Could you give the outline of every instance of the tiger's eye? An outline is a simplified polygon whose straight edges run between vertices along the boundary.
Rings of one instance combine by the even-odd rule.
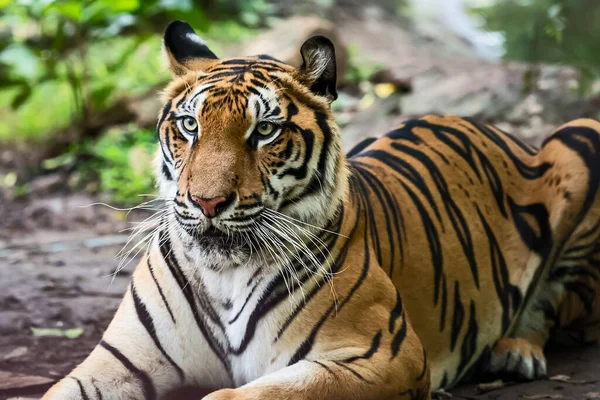
[[[256,131],[262,136],[268,136],[273,133],[275,129],[275,125],[273,123],[264,121],[265,122],[260,122],[257,126]]]
[[[183,126],[185,130],[191,133],[196,133],[198,126],[197,122],[194,118],[190,117],[185,117],[183,120]]]

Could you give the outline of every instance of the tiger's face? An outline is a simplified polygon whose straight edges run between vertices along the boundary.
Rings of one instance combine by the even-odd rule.
[[[175,21],[166,29],[164,41],[174,79],[165,92],[166,101],[157,128],[160,143],[157,161],[157,179],[162,197],[170,204],[173,223],[190,245],[205,254],[233,256],[239,253],[246,255],[261,248],[269,240],[281,240],[273,230],[290,228],[283,222],[297,220],[307,224],[324,225],[333,217],[346,190],[346,168],[341,150],[339,133],[330,111],[330,102],[336,98],[334,49],[330,41],[322,37],[311,38],[301,48],[304,64],[297,69],[267,56],[248,57],[222,60],[217,58],[185,22]]]

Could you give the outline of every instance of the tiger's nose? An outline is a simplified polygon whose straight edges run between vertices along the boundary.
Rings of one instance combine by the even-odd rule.
[[[191,195],[190,198],[193,203],[197,206],[200,207],[203,213],[207,218],[211,218],[215,216],[223,207],[218,207],[228,200],[226,197],[222,196],[211,198],[201,198],[195,195]]]

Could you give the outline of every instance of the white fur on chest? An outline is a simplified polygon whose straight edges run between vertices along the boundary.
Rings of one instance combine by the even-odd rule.
[[[215,310],[219,316],[225,331],[226,338],[220,337],[234,350],[240,349],[245,339],[249,341],[245,348],[237,354],[230,352],[229,357],[235,385],[240,386],[268,373],[285,367],[294,349],[285,349],[275,343],[275,339],[282,322],[281,314],[275,310],[264,315],[256,311],[260,306],[269,288],[269,284],[275,277],[275,272],[270,268],[261,267],[256,264],[247,264],[242,266],[220,270],[206,269],[200,269],[196,271]],[[291,310],[291,305],[287,300],[280,305],[284,309]],[[252,339],[247,339],[250,334]]]

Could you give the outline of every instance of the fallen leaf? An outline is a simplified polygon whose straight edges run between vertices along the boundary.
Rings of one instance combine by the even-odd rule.
[[[549,380],[553,381],[566,382],[570,382],[571,378],[570,376],[564,375],[556,375],[554,376],[549,378]]]
[[[68,329],[64,330],[56,328],[31,328],[34,336],[43,337],[49,336],[60,337],[66,337],[70,339],[75,339],[79,337],[83,334],[83,328],[76,328]]]
[[[600,392],[590,392],[585,394],[585,399],[600,399]]]
[[[64,331],[64,336],[70,339],[75,339],[79,337],[83,334],[84,330],[83,328],[75,328],[71,329],[68,329]]]
[[[504,388],[504,387],[512,385],[514,383],[508,383],[501,380],[496,380],[496,381],[485,383],[478,384],[476,388],[478,392],[483,393]]]
[[[532,395],[521,395],[520,397],[527,399],[559,399],[563,398],[563,396],[559,394],[536,394]]]

